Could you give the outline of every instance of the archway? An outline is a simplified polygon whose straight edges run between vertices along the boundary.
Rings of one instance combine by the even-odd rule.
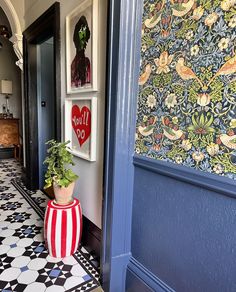
[[[19,19],[15,10],[15,9],[10,0],[0,0],[0,5],[7,17],[9,21],[11,28],[12,32],[12,36],[9,40],[13,43],[13,47],[18,59],[16,63],[16,65],[20,67],[21,70],[23,70],[23,52],[22,41],[23,37],[22,35],[22,31]]]

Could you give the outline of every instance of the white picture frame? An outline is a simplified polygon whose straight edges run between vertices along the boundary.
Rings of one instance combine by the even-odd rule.
[[[91,97],[69,98],[65,100],[65,141],[71,141],[68,145],[72,154],[83,159],[90,161],[96,161],[96,151],[97,129],[97,97],[93,96]]]
[[[98,71],[98,6],[98,0],[85,0],[68,15],[66,17],[66,80],[67,94],[74,94],[82,92],[98,91],[98,83],[97,79]],[[86,49],[83,49],[86,43]],[[88,35],[90,35],[88,40]]]

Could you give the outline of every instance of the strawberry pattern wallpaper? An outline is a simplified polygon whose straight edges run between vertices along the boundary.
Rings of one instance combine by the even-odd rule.
[[[236,0],[144,0],[142,27],[142,36],[138,100],[137,111],[135,152],[150,158],[159,159],[227,177],[236,180]]]

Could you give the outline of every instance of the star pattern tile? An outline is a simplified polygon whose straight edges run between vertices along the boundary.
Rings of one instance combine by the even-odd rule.
[[[0,160],[0,203],[0,273],[0,291],[8,292],[35,291],[39,292],[52,291],[90,291],[99,286],[99,273],[98,264],[95,259],[87,250],[82,247],[72,256],[61,259],[51,257],[45,247],[43,239],[43,220],[45,209],[48,199],[42,191],[28,191],[20,179],[21,166],[16,160],[12,159]]]
[[[31,214],[29,214],[25,212],[20,213],[16,212],[14,212],[14,213],[8,216],[7,217],[5,220],[5,221],[9,221],[11,223],[19,222],[23,222],[28,219],[30,218]]]
[[[7,202],[6,204],[2,204],[0,207],[0,209],[5,210],[15,210],[21,207],[23,203],[13,202]]]

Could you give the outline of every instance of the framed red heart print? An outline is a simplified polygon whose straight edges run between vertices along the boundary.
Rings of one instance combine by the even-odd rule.
[[[87,98],[71,99],[67,99],[65,106],[65,140],[69,140],[71,141],[69,146],[73,154],[84,159],[91,161],[96,161],[96,135],[97,113],[97,97]]]

